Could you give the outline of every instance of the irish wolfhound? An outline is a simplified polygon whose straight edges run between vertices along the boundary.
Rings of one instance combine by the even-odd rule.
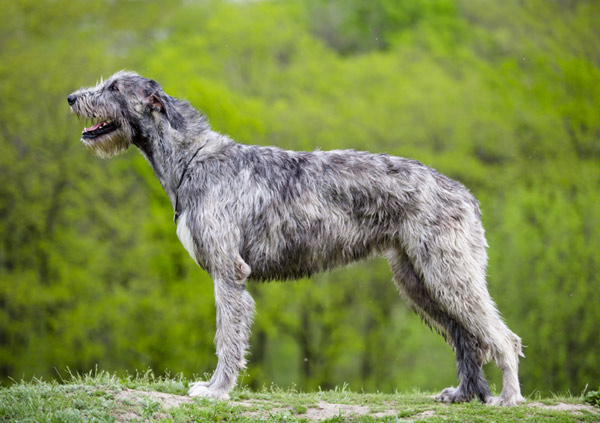
[[[186,102],[166,95],[157,82],[123,70],[94,87],[80,90],[67,97],[72,111],[82,118],[94,120],[94,125],[83,130],[81,141],[99,157],[110,157],[126,150],[131,143],[138,147],[152,167],[173,205],[178,238],[194,260],[213,277],[217,316],[216,345],[218,364],[210,381],[193,383],[188,395],[226,399],[244,365],[255,303],[245,289],[247,280],[295,279],[381,253],[389,259],[396,286],[409,305],[455,349],[460,386],[443,390],[436,398],[444,402],[463,402],[476,398],[489,404],[515,405],[522,400],[518,378],[518,357],[521,353],[521,339],[507,328],[486,288],[486,245],[478,203],[465,187],[415,160],[351,150],[302,152],[239,144],[211,130],[205,118]],[[503,372],[502,397],[491,397],[481,366],[492,358]]]

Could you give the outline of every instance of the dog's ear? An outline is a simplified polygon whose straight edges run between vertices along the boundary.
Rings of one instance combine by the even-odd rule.
[[[142,94],[145,105],[152,110],[164,112],[165,110],[165,106],[164,101],[161,97],[161,93],[164,94],[160,85],[155,81],[150,79],[146,80],[144,85],[142,88]]]
[[[148,80],[145,88],[144,89],[144,102],[151,110],[163,113],[173,128],[177,130],[182,129],[184,122],[182,115],[177,111],[174,100],[164,92],[159,84],[153,80]]]
[[[160,98],[157,94],[153,93],[151,95],[146,98],[147,102],[152,109],[154,110],[163,112],[165,110],[163,101]]]

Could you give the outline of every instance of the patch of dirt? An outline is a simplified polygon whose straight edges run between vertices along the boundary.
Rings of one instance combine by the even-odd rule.
[[[111,417],[115,417],[115,422],[120,423],[125,423],[132,422],[140,418],[140,415],[137,414],[132,412],[124,411],[118,411]]]
[[[370,415],[374,417],[382,417],[396,414],[395,410],[388,410],[371,414],[369,407],[361,405],[341,404],[334,404],[320,400],[317,404],[317,408],[308,408],[305,414],[302,414],[297,417],[305,417],[310,420],[316,421],[328,419],[340,415],[355,415],[359,416],[366,415]]]
[[[141,417],[144,409],[148,404],[149,400],[159,403],[164,411],[188,403],[194,403],[193,399],[187,396],[183,396],[151,391],[125,389],[115,393],[115,398],[122,406],[114,416],[117,423],[128,423]],[[395,415],[397,411],[390,409],[383,411],[372,413],[368,406],[347,404],[335,404],[320,400],[315,407],[307,407],[306,413],[294,414],[295,417],[304,418],[310,421],[319,421],[342,415],[351,415],[358,416],[369,415],[375,417],[382,417]],[[267,409],[254,411],[247,410],[243,414],[247,416],[266,417],[270,415],[288,411],[295,412],[292,407],[275,407]],[[248,408],[263,404],[262,400],[244,400],[231,403]],[[433,415],[434,411],[425,411],[416,417],[428,417]],[[272,404],[265,401],[264,405]]]
[[[266,409],[242,412],[246,416],[267,417],[273,414],[288,412],[293,413],[295,417],[304,418],[310,421],[316,422],[332,418],[340,415],[347,416],[363,416],[382,417],[395,415],[399,412],[388,407],[387,410],[371,413],[371,408],[365,405],[337,404],[319,400],[315,406],[307,406],[306,412],[297,414],[293,407],[282,407],[282,404],[274,404],[268,401],[256,400],[243,400],[231,403],[245,408],[249,408],[258,406]],[[177,407],[187,403],[194,403],[193,399],[187,396],[169,394],[158,392],[126,389],[115,393],[115,399],[121,406],[114,416],[117,423],[128,423],[140,418],[144,414],[144,410],[152,406],[152,403],[158,403],[162,408],[156,410],[154,417],[164,416],[160,411],[165,411],[173,407]],[[590,405],[561,403],[553,405],[546,405],[540,402],[531,402],[524,406],[559,411],[567,411],[577,415],[585,411],[595,414],[600,414],[600,410]],[[420,413],[400,420],[408,422],[420,419],[426,419],[435,416],[435,411],[427,410]]]
[[[348,415],[359,416],[368,415],[374,417],[382,417],[394,415],[398,412],[390,409],[384,411],[372,413],[370,408],[362,405],[342,404],[335,404],[320,400],[315,407],[308,406],[305,413],[294,414],[294,417],[300,418],[304,418],[310,421],[319,421],[342,415]],[[243,412],[245,416],[266,417],[270,415],[288,411],[293,412],[293,407],[274,407],[274,408],[256,411]],[[234,404],[249,407],[257,405],[261,403],[260,401],[245,400]]]
[[[162,410],[167,410],[173,407],[177,407],[185,403],[192,403],[193,399],[187,396],[182,396],[152,391],[148,391],[125,389],[115,393],[115,399],[121,405],[113,417],[117,423],[128,423],[140,418],[144,413],[144,409],[148,407],[151,402],[157,402],[162,408]],[[159,412],[153,415],[156,417],[167,417]]]
[[[432,417],[436,414],[435,413],[433,410],[427,410],[423,412],[413,417],[415,417],[420,419],[423,418],[427,418]]]
[[[600,410],[590,405],[580,404],[575,404],[561,403],[553,405],[548,405],[538,402],[533,402],[525,405],[528,407],[535,407],[540,408],[557,411],[567,411],[577,413],[584,411],[591,412],[589,413],[599,414]]]
[[[160,403],[165,410],[173,407],[179,406],[184,403],[192,403],[194,402],[192,398],[187,396],[183,396],[153,391],[132,390],[128,389],[116,393],[115,398],[121,401],[126,400],[133,402],[139,401],[148,398]]]

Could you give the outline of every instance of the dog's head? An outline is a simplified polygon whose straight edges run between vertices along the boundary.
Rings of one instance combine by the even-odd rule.
[[[173,99],[164,93],[161,87],[157,82],[140,76],[133,72],[121,71],[111,76],[108,80],[99,82],[95,87],[83,88],[69,95],[67,99],[72,111],[91,125],[83,129],[81,141],[99,157],[106,158],[119,154],[127,149],[131,143],[140,144],[146,142],[167,125],[177,130],[183,123],[183,119],[173,105]]]

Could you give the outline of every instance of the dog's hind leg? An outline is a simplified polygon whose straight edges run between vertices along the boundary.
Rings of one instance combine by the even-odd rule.
[[[486,262],[485,243],[482,230],[466,230],[448,229],[429,242],[427,248],[416,247],[409,253],[410,259],[423,282],[430,299],[455,322],[454,330],[449,332],[456,347],[461,341],[481,352],[481,356],[476,361],[485,364],[491,357],[503,373],[503,390],[500,398],[488,398],[488,404],[515,405],[523,401],[518,378],[518,363],[521,352],[521,340],[507,326],[502,319],[487,289],[486,280]],[[439,400],[448,400],[447,395],[451,391],[447,390],[440,394]],[[457,349],[457,360],[461,361],[459,354]],[[465,366],[469,361],[462,359]]]
[[[254,301],[250,295],[245,289],[245,281],[250,273],[250,268],[238,255],[225,270],[211,272],[214,283],[215,300],[217,313],[217,327],[215,341],[218,359],[217,367],[209,382],[200,382],[192,385],[187,395],[227,399],[229,391],[235,386],[239,371],[246,367],[245,355],[247,350],[254,310]]]
[[[423,281],[415,269],[412,263],[405,253],[398,251],[391,251],[388,256],[389,262],[394,275],[394,282],[410,308],[419,314],[428,325],[441,334],[454,349],[456,354],[457,372],[460,382],[458,388],[448,388],[435,398],[443,402],[466,402],[475,397],[485,403],[492,397],[482,369],[484,352],[474,336],[467,331],[463,326],[445,312],[431,297]]]

